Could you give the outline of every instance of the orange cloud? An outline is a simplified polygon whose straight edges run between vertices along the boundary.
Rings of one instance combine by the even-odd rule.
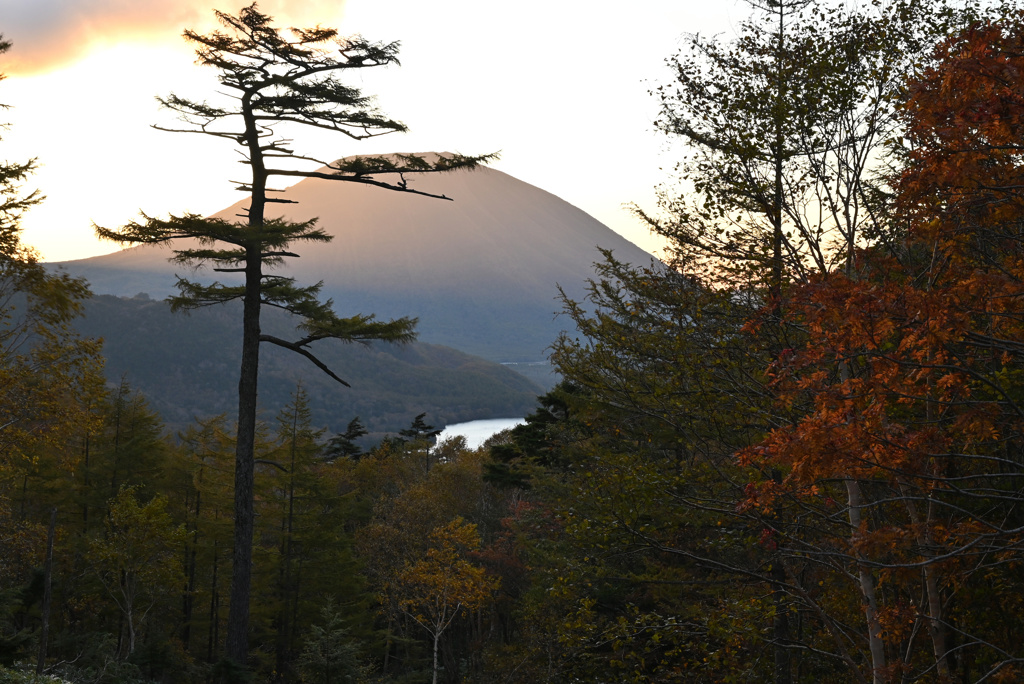
[[[17,2],[5,12],[0,24],[0,33],[15,46],[4,56],[0,71],[12,76],[27,76],[59,68],[103,46],[127,42],[174,43],[186,27],[206,33],[217,25],[210,3],[214,1],[223,12],[235,12],[243,6],[235,0],[221,3],[216,0],[102,0],[84,3],[79,0],[35,0],[31,2]],[[266,0],[260,3],[260,10],[275,17],[283,25],[338,25],[345,0],[306,0],[300,3],[286,0]]]

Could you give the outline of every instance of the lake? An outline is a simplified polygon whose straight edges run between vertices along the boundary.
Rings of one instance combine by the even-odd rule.
[[[501,418],[497,419],[480,420],[450,425],[445,428],[438,437],[438,441],[458,435],[465,437],[468,447],[472,449],[479,448],[487,438],[500,431],[526,422],[523,418]]]

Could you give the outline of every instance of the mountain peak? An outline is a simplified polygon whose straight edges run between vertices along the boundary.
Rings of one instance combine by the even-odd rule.
[[[404,174],[410,186],[421,192],[449,197],[451,201],[318,178],[304,179],[279,195],[292,203],[273,206],[283,218],[298,221],[318,217],[318,226],[334,237],[331,243],[305,249],[299,259],[289,260],[282,271],[304,283],[323,281],[323,296],[332,298],[340,316],[372,312],[383,318],[413,316],[420,318],[420,338],[499,361],[532,361],[542,359],[561,326],[555,317],[559,284],[573,297],[581,297],[600,247],[612,249],[620,260],[646,266],[654,258],[581,210],[543,190],[487,166],[474,171]],[[96,293],[132,296],[142,292],[161,298],[173,292],[177,267],[167,262],[170,250],[155,246],[141,246],[109,255],[57,264],[72,274],[87,277]],[[247,204],[243,200],[214,215],[234,221]]]

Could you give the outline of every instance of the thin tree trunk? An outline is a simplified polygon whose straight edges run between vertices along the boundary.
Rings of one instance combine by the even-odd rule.
[[[946,630],[943,621],[943,608],[941,595],[938,585],[937,570],[933,564],[925,564],[922,570],[926,594],[929,630],[936,664],[936,671],[941,681],[946,681],[950,676],[947,648]],[[933,516],[934,504],[929,501],[927,518],[923,527],[913,501],[900,488],[904,497],[911,522],[916,528],[924,530],[917,535],[917,541],[926,555],[931,556],[934,544],[930,531]]]
[[[193,527],[190,548],[186,548],[185,557],[185,566],[187,574],[187,578],[183,603],[183,617],[182,642],[185,650],[190,651],[191,636],[195,597],[195,589],[197,566],[198,534],[198,527],[201,499],[201,490],[196,489],[195,509],[192,527]]]
[[[130,606],[127,615],[128,643],[128,656],[130,656],[134,653],[136,642],[136,632],[135,628],[133,611]]]
[[[297,406],[292,416],[290,452],[290,463],[287,502],[287,512],[282,522],[283,541],[281,553],[282,557],[279,581],[281,602],[279,616],[277,653],[278,671],[284,673],[286,661],[290,658],[292,649],[292,633],[294,629],[295,616],[291,611],[292,597],[298,598],[298,589],[292,583],[292,539],[293,531],[297,428],[298,411]]]
[[[207,661],[212,661],[214,653],[218,647],[219,637],[219,603],[218,580],[218,570],[219,552],[216,538],[213,545],[213,561],[210,602]]]
[[[113,498],[117,493],[117,476],[121,435],[121,425],[124,397],[126,386],[126,379],[122,377],[115,403],[115,429],[112,462],[112,469],[110,487],[110,497]]]
[[[789,612],[786,590],[784,586],[786,579],[785,570],[778,552],[772,562],[771,576],[774,581],[773,596],[773,602],[775,613],[773,624],[774,660],[774,680],[776,684],[789,684],[792,680],[791,652],[787,645],[791,638],[791,629],[789,619]]]
[[[42,620],[36,672],[39,676],[43,673],[47,654],[48,638],[51,608],[52,580],[53,550],[57,512],[57,508],[52,508],[51,513],[47,539],[47,551],[44,569],[44,591],[41,609],[41,620]]]
[[[392,634],[393,618],[389,610],[386,635],[385,650],[382,667],[382,674],[387,676],[389,672],[389,668],[390,654],[392,646]]]
[[[772,232],[772,271],[769,291],[774,317],[780,324],[781,334],[783,272],[783,164],[785,88],[786,84],[782,65],[785,33],[785,0],[778,2],[778,38],[777,55],[775,130],[773,207],[771,212]],[[775,558],[771,574],[774,581],[773,598],[775,612],[773,623],[774,659],[774,684],[790,684],[792,680],[791,673],[791,653],[787,646],[791,639],[786,592],[784,585],[786,577],[780,558]]]
[[[433,673],[432,684],[437,684],[438,678],[438,664],[439,644],[440,632],[436,632],[434,635],[433,646]]]
[[[785,0],[780,0],[778,4],[778,45],[777,52],[778,68],[776,88],[775,135],[773,205],[771,214],[772,230],[772,280],[769,288],[775,315],[781,317],[783,266],[782,250],[783,244],[782,218],[783,214],[783,148],[784,142],[783,125],[785,101],[785,81],[782,65],[785,29]]]
[[[931,564],[926,564],[923,569],[928,600],[929,622],[929,627],[934,656],[936,660],[936,670],[941,681],[949,680],[950,672],[947,651],[945,626],[942,620],[942,601],[936,576],[937,572],[935,566]]]
[[[881,635],[882,630],[878,618],[878,606],[874,578],[869,568],[858,561],[858,573],[868,632],[869,647],[872,663],[872,684],[884,684],[883,675],[885,664],[884,646]],[[852,536],[858,535],[861,525],[861,509],[863,505],[863,497],[859,482],[846,478],[845,483],[848,495],[849,515]]]
[[[83,531],[88,533],[89,511],[88,493],[90,490],[90,479],[89,475],[90,459],[90,435],[87,433],[84,440],[83,469],[83,478],[84,490],[82,500],[82,515]]]

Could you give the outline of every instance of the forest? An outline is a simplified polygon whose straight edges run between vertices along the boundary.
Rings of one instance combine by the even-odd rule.
[[[309,393],[301,386],[269,415],[255,412],[256,358],[243,355],[238,416],[210,416],[173,432],[129,382],[105,383],[102,344],[74,331],[89,294],[88,283],[46,270],[20,236],[19,220],[42,196],[24,189],[35,162],[4,162],[0,172],[0,683],[299,682],[317,683],[756,682],[792,683],[1013,682],[1024,680],[1024,16],[1013,2],[755,0],[734,37],[687,36],[656,82],[657,126],[679,153],[655,210],[633,209],[670,246],[662,263],[632,268],[606,252],[583,300],[561,299],[570,328],[552,343],[552,362],[563,378],[522,424],[471,450],[460,438],[439,443],[425,416],[368,448],[358,416],[336,435],[314,424]],[[237,16],[218,14],[227,33],[185,35],[239,96],[236,111],[174,95],[164,101],[188,125],[236,141],[249,151],[252,205],[243,224],[225,224],[190,215],[145,220],[100,233],[126,244],[199,238],[175,257],[243,275],[245,286],[180,284],[177,309],[242,300],[244,350],[269,341],[318,362],[312,343],[411,339],[412,320],[339,319],[311,288],[260,270],[291,256],[292,243],[328,239],[313,223],[283,225],[262,217],[269,176],[300,174],[266,165],[292,153],[260,128],[261,117],[357,132],[403,130],[331,74],[393,62],[394,47],[349,39],[335,58],[316,47],[337,37],[329,28],[281,33],[252,5]],[[433,160],[397,155],[334,168],[336,179],[410,191],[404,175],[486,163],[488,155]],[[258,339],[260,306],[289,310],[298,321],[298,341]]]

